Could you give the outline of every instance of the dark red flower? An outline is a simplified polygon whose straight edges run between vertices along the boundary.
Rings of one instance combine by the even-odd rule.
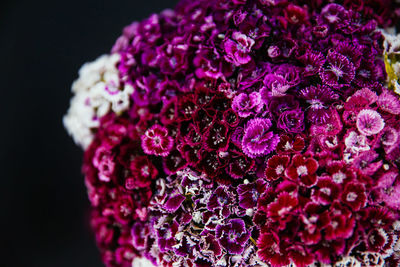
[[[347,184],[346,185],[341,195],[341,200],[348,205],[355,211],[356,211],[363,207],[366,203],[366,196],[365,189],[364,185],[359,183],[353,182]]]
[[[267,180],[272,181],[276,180],[284,176],[285,170],[289,164],[290,160],[290,157],[285,155],[275,155],[268,159],[267,166],[265,170],[265,176]]]
[[[285,171],[285,175],[290,179],[295,181],[299,181],[302,184],[308,187],[309,187],[313,186],[316,182],[316,174],[315,174],[318,168],[318,163],[315,159],[311,158],[306,158],[301,155],[295,155],[292,160],[291,164],[290,165]]]

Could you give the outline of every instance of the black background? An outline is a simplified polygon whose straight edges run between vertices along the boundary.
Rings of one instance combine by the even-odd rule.
[[[102,266],[99,255],[89,228],[87,215],[89,206],[81,172],[82,151],[76,146],[63,128],[62,117],[67,110],[71,96],[70,87],[77,74],[79,68],[84,62],[93,60],[102,54],[108,53],[124,26],[135,20],[141,20],[168,7],[173,8],[178,0],[115,0],[111,1],[91,0],[48,1],[44,0],[18,0],[10,1],[0,0],[0,182],[0,266],[11,267],[27,266],[32,267],[81,267]]]

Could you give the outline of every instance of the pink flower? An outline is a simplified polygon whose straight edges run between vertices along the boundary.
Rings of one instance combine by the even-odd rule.
[[[386,89],[379,95],[377,103],[379,108],[380,109],[386,112],[397,115],[400,114],[400,102],[398,98],[389,91],[389,90]]]
[[[103,181],[104,182],[108,182],[110,181],[114,171],[115,165],[115,163],[113,159],[111,150],[105,148],[105,147],[101,146],[99,147],[98,147],[96,151],[92,163],[93,161],[94,168],[95,166],[98,170],[98,174],[99,180]]]
[[[232,109],[237,112],[239,116],[245,118],[253,114],[257,114],[263,108],[263,104],[261,100],[261,94],[257,92],[253,92],[248,95],[246,93],[242,93],[236,96],[235,97],[232,103]]]
[[[370,109],[363,109],[358,113],[356,121],[357,128],[360,133],[365,135],[368,136],[377,134],[384,128],[385,124],[383,119],[379,113],[374,110]]]
[[[368,176],[372,176],[382,165],[382,160],[375,162],[373,161],[378,158],[379,154],[378,154],[372,150],[367,151],[363,152],[356,157],[355,157],[353,162],[352,163],[356,170],[360,171],[363,174]]]
[[[155,124],[145,132],[145,134],[141,136],[142,146],[143,151],[147,154],[152,155],[161,156],[165,157],[169,154],[173,146],[173,139],[170,135],[169,137],[167,128],[157,124]]]

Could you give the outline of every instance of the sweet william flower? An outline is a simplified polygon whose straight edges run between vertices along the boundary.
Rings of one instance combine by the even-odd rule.
[[[247,95],[246,93],[242,93],[236,96],[235,97],[232,103],[232,109],[236,112],[237,112],[239,116],[245,118],[253,114],[256,114],[260,112],[263,107],[263,103],[261,101],[261,95],[257,92],[252,92],[251,94]]]
[[[365,135],[368,136],[377,134],[384,128],[385,124],[384,120],[383,119],[380,114],[376,111],[371,109],[366,109],[362,110],[358,113],[356,122],[357,128],[360,133]]]
[[[355,69],[352,63],[344,56],[334,51],[330,51],[327,56],[325,66],[321,67],[319,73],[320,77],[325,84],[331,86],[336,87],[340,87],[341,84],[348,84],[354,79],[355,75]]]
[[[268,119],[255,118],[248,121],[245,129],[242,141],[242,147],[245,154],[251,158],[255,158],[261,156],[266,155],[273,151],[276,147],[280,137],[269,130],[272,125],[270,120]]]
[[[226,224],[222,225],[218,225],[216,228],[216,237],[223,248],[225,248],[228,253],[235,254],[240,254],[243,252],[245,244],[249,240],[250,234],[246,228],[244,221],[241,219],[230,219]]]
[[[250,53],[255,42],[253,39],[240,32],[233,32],[232,35],[232,39],[226,39],[224,43],[224,49],[226,54],[225,59],[229,62],[233,63],[234,65],[239,66],[243,64],[247,64],[251,59]]]
[[[156,168],[150,161],[146,156],[140,156],[138,157],[137,157],[131,162],[130,167],[131,172],[133,177],[126,180],[125,185],[126,189],[130,189],[148,187],[151,183],[153,179],[155,179],[158,174],[158,172]]]
[[[276,180],[284,176],[285,170],[289,164],[290,160],[290,157],[285,155],[275,155],[270,158],[269,158],[267,162],[267,166],[265,170],[265,176],[267,180],[272,181]]]
[[[318,168],[318,163],[315,159],[311,158],[307,158],[301,155],[295,155],[292,160],[290,165],[285,171],[285,176],[294,181],[298,181],[302,184],[308,187],[312,186],[316,183],[317,179],[315,174]]]
[[[170,152],[173,146],[173,141],[172,137],[168,135],[168,130],[164,127],[160,125],[155,124],[144,133],[141,138],[142,149],[146,154],[160,156],[167,156]]]
[[[356,211],[365,206],[367,197],[366,197],[364,185],[359,183],[353,182],[347,184],[346,185],[343,192],[342,191],[341,198],[342,202],[346,204],[351,207],[354,211]]]
[[[299,133],[303,132],[305,127],[304,120],[304,112],[300,109],[296,109],[292,110],[285,111],[278,117],[277,127],[280,129],[290,133]]]

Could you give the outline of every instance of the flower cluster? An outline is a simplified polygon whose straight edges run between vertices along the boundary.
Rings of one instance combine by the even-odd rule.
[[[86,149],[83,168],[90,201],[93,207],[92,226],[106,266],[273,266],[398,266],[400,262],[400,106],[399,65],[400,37],[389,34],[384,28],[394,25],[400,13],[399,7],[394,1],[384,0],[353,1],[265,0],[184,0],[173,10],[168,10],[127,26],[112,49],[112,56],[106,56],[82,68],[79,79],[74,85],[75,96],[64,122],[75,141]]]

